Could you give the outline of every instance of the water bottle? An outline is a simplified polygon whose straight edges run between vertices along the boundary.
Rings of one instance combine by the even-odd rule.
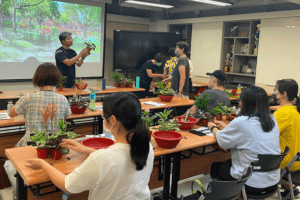
[[[102,83],[102,90],[105,90],[106,88],[106,79],[103,78]]]
[[[62,200],[68,200],[69,198],[69,194],[68,194],[64,192],[62,194]]]
[[[139,89],[140,81],[140,77],[138,75],[136,78],[136,89]]]
[[[90,95],[90,106],[88,106],[92,109],[95,109],[95,104],[96,96],[94,91],[93,89]]]
[[[10,112],[10,111],[13,106],[14,105],[12,101],[9,101],[7,105],[7,113],[9,116]]]
[[[237,89],[237,94],[241,94],[241,84],[238,84]]]

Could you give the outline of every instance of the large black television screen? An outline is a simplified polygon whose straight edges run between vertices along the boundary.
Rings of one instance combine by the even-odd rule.
[[[137,72],[147,60],[154,58],[155,54],[159,53],[163,53],[167,56],[169,48],[173,47],[175,48],[176,43],[180,41],[182,37],[181,34],[167,33],[147,32],[143,32],[123,31],[115,30],[114,33],[114,70],[125,72]]]

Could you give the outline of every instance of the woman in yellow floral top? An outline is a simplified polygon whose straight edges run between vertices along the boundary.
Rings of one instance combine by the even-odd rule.
[[[296,154],[296,153],[300,151],[300,100],[298,97],[298,85],[296,81],[292,79],[284,79],[277,81],[275,89],[276,94],[276,98],[277,98],[281,107],[274,113],[276,119],[279,127],[280,135],[280,144],[281,152],[283,152],[286,146],[290,146],[290,152],[286,156],[281,163],[281,169],[287,166],[292,159]],[[300,162],[295,162],[290,169],[292,171],[300,171]],[[285,185],[287,190],[289,190],[287,182]]]
[[[167,61],[166,61],[164,69],[163,80],[167,78],[172,78],[172,74],[173,70],[176,66],[179,60],[178,56],[177,58],[175,52],[175,48],[170,48],[168,52],[168,54],[170,57],[171,58]],[[166,87],[169,88],[171,87],[171,82],[169,82]]]

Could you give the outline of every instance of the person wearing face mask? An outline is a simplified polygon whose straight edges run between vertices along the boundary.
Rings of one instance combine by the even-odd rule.
[[[160,53],[159,53],[154,56],[154,59],[146,61],[141,68],[141,69],[138,74],[138,75],[140,78],[140,88],[144,88],[146,90],[143,92],[139,92],[135,94],[140,98],[146,98],[149,94],[149,89],[151,84],[154,85],[155,81],[156,78],[161,77],[162,79],[163,75],[164,74],[155,74],[159,67],[162,66],[163,61],[164,63],[165,58],[164,54]]]
[[[276,98],[281,107],[273,113],[277,121],[279,127],[280,135],[280,146],[282,153],[287,145],[290,147],[290,151],[285,157],[281,163],[280,168],[284,169],[296,154],[298,152],[300,152],[300,101],[298,97],[298,85],[296,81],[292,79],[283,79],[277,81],[274,92],[276,93]],[[300,170],[300,162],[294,162],[290,169],[293,173]],[[282,183],[286,188],[283,194],[285,197],[289,192],[289,184],[286,182]],[[294,192],[295,195],[299,194],[299,190],[297,188]]]
[[[63,191],[69,193],[80,193],[89,189],[89,195],[88,200],[151,200],[150,191],[148,185],[153,168],[154,156],[153,148],[149,140],[145,125],[141,119],[141,105],[137,96],[132,93],[124,92],[120,92],[112,94],[105,98],[103,104],[103,112],[102,117],[104,121],[104,127],[114,135],[116,143],[105,149],[96,150],[82,145],[74,140],[64,139],[61,145],[64,148],[72,150],[88,156],[84,162],[72,172],[68,176],[62,173],[42,159],[33,159],[27,160],[25,166],[35,170],[39,169],[43,169],[55,185]]]

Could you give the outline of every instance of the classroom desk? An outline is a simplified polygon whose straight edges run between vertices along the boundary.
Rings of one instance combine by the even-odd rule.
[[[160,156],[165,156],[164,185],[163,199],[169,199],[171,194],[173,198],[177,196],[178,183],[180,174],[180,162],[181,152],[187,150],[203,146],[204,146],[209,142],[204,142],[208,139],[198,136],[192,134],[187,131],[181,131],[181,133],[184,137],[175,148],[169,149],[165,149],[158,147],[153,137],[152,136],[151,143],[155,148],[154,153],[155,157]],[[25,163],[27,159],[37,158],[36,149],[30,146],[24,147],[5,149],[5,153],[17,171],[17,190],[18,200],[27,200],[27,187],[47,182],[51,181],[50,180],[43,170],[39,170],[35,171],[29,168],[25,168]],[[86,156],[80,154],[72,151],[68,156],[71,160],[68,160],[65,154],[62,159],[54,162],[53,166],[65,174],[69,174],[85,160]],[[170,183],[170,177],[171,161],[173,159],[172,182],[171,191],[169,195]],[[51,158],[47,158],[46,161],[51,164],[54,161]]]
[[[200,82],[196,81],[192,81],[192,85],[193,83],[192,87],[197,88],[204,87],[208,87],[208,83]]]
[[[98,94],[109,94],[119,92],[138,92],[145,91],[145,89],[143,88],[136,89],[135,87],[131,88],[109,88],[105,90],[103,90],[102,91],[102,87],[88,87],[94,89],[101,90],[100,92],[95,92],[96,96]],[[0,99],[8,100],[11,99],[18,99],[22,96],[20,95],[23,94],[31,93],[39,91],[40,90],[20,90],[16,91],[3,91],[2,95],[0,92]],[[72,96],[77,93],[78,90],[73,88],[64,88],[63,91],[59,91],[58,89],[54,90],[59,94],[66,96]],[[83,91],[82,90],[81,95],[85,96],[86,95],[90,95],[90,92]]]

